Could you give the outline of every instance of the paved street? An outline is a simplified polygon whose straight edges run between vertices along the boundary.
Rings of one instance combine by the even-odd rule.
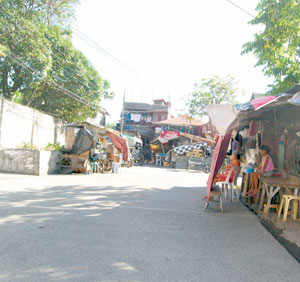
[[[170,169],[143,167],[135,167],[130,169],[122,169],[122,174],[118,175],[109,174],[48,176],[44,177],[0,175],[0,281],[33,282],[64,281],[80,282],[147,281],[151,282],[170,281],[216,281],[220,282],[265,281],[299,281],[300,267],[296,261],[265,229],[251,212],[239,203],[225,203],[225,214],[213,212],[202,213],[207,175],[193,172],[178,171]]]

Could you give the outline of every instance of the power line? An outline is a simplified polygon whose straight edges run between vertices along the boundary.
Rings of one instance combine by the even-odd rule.
[[[87,104],[94,108],[100,109],[102,108],[98,105],[94,104],[77,94],[65,88],[56,82],[50,81],[49,80],[44,78],[44,81],[53,86],[61,92],[70,97],[81,103],[86,105]],[[19,56],[10,49],[9,50],[9,55],[17,64],[22,65],[28,72],[29,70],[32,75],[38,74],[42,76],[39,70],[36,69],[28,65],[24,60],[24,59]],[[8,30],[10,29],[6,26],[3,27]],[[81,83],[85,87],[89,88],[89,87]],[[23,39],[21,39],[17,42],[19,42]],[[70,75],[66,77],[70,78]],[[21,38],[18,36],[17,36],[17,37]],[[66,70],[65,67],[64,70]],[[56,58],[59,60],[57,57]]]
[[[119,59],[104,48],[98,43],[86,34],[83,32],[81,30],[76,24],[73,24],[73,30],[74,32],[79,38],[80,39],[91,47],[98,50],[98,51],[111,59],[119,64],[125,69],[130,72],[142,78],[152,84],[152,81],[148,78],[143,75],[130,66]],[[50,3],[54,5],[57,4],[52,0],[48,0],[47,6]],[[87,43],[89,42],[90,44]]]
[[[242,11],[247,14],[254,18],[255,18],[255,16],[246,10],[230,0],[225,0]]]
[[[78,83],[88,88],[91,87],[97,92],[99,91],[98,86],[97,84],[91,81],[88,82],[89,85],[88,86],[82,82],[84,80],[83,79],[80,73],[75,71],[73,68],[70,72],[70,67],[64,67],[63,69],[70,75],[72,76],[74,74],[78,75],[79,77],[75,78],[79,80]],[[21,29],[22,29],[30,34],[31,32],[26,24],[27,23],[23,23]],[[8,20],[13,24],[15,24],[10,18],[8,14],[3,12],[5,11],[0,7],[0,11],[1,11],[7,16],[8,16],[7,20]],[[66,53],[59,49],[58,48],[57,53],[61,54],[65,57],[67,57]],[[62,60],[57,57],[55,53],[51,52],[53,53],[51,55],[55,57],[61,64]],[[17,42],[19,42],[25,39],[19,37],[17,33],[16,36],[17,37],[21,39]],[[44,34],[46,39],[50,42],[51,41],[47,38],[46,34]],[[9,32],[9,28],[6,26],[3,27],[6,28]],[[37,31],[36,27],[32,29],[35,31]],[[29,40],[34,41],[32,38],[29,38]],[[50,1],[52,0],[47,0],[51,3],[54,3]],[[18,26],[18,29],[20,29],[20,26]],[[69,77],[70,79],[70,76],[66,76]]]
[[[84,42],[91,47],[95,49],[99,52],[103,54],[119,64],[120,65],[125,69],[133,74],[142,78],[152,84],[152,81],[148,78],[143,75],[116,57],[106,50],[95,41],[91,38],[85,34],[79,29],[77,25],[74,25],[73,28],[74,34],[78,36],[78,38],[82,40]]]
[[[85,87],[89,88],[90,87],[82,82],[83,80],[80,73],[75,71],[76,70],[69,71],[70,67],[63,67],[63,70],[67,72],[70,76],[66,76],[66,77],[71,78],[72,75],[75,74],[79,76],[79,77],[75,78],[78,79],[78,83]],[[89,86],[97,92],[100,90],[98,89],[97,85],[93,82],[90,81],[87,83],[91,85]],[[52,55],[56,58],[58,62],[62,63],[62,60],[60,59],[52,52]],[[20,36],[16,34],[16,37],[20,39],[16,41],[18,42],[17,43],[21,42],[24,39],[20,37]],[[24,26],[23,30],[28,31],[26,32],[30,33],[30,31],[26,25],[25,23]],[[58,50],[58,53],[63,54],[65,57],[66,53],[62,52],[63,51]],[[9,29],[7,26],[3,25],[3,27],[9,31]],[[28,39],[33,42],[34,40],[31,38]],[[49,40],[45,35],[45,37],[49,42]]]
[[[71,91],[65,88],[59,84],[53,81],[51,81],[48,79],[44,78],[44,81],[48,84],[52,85],[53,86],[58,90],[73,99],[81,103],[86,105],[87,104],[96,109],[100,108],[101,107],[95,104],[94,104],[78,95]],[[8,56],[9,56],[18,64],[22,66],[33,75],[38,74],[40,74],[40,71],[30,66],[28,66],[24,60],[11,50],[8,51]]]

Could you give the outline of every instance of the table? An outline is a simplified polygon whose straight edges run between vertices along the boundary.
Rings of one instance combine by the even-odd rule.
[[[294,194],[296,195],[298,194],[298,190],[300,187],[300,182],[289,180],[288,178],[278,177],[271,177],[261,176],[260,180],[263,186],[262,191],[260,198],[258,210],[261,210],[263,203],[265,195],[267,195],[267,207],[264,213],[264,216],[267,217],[269,212],[271,201],[274,196],[279,192],[279,190],[283,188],[287,193],[288,194],[292,195],[292,193],[290,189],[295,189]]]

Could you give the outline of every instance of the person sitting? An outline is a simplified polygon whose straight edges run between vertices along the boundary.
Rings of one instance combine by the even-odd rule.
[[[222,182],[225,181],[231,168],[234,167],[239,167],[240,165],[240,154],[236,151],[232,153],[231,157],[231,161],[228,165],[224,167],[226,169],[225,173],[218,173],[215,178],[213,183],[214,185],[218,182]],[[232,172],[230,177],[229,182],[232,183],[234,178],[234,172]]]
[[[255,197],[258,189],[258,181],[261,176],[271,176],[273,175],[274,165],[271,156],[269,155],[270,151],[270,150],[269,146],[265,145],[261,146],[260,153],[262,157],[261,162],[257,168],[256,171],[250,174],[250,189],[248,193],[247,194],[252,197]]]

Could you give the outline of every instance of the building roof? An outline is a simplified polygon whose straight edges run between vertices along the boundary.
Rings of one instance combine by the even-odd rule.
[[[160,111],[168,111],[168,105],[150,104],[145,103],[129,102],[125,102],[124,105],[124,110],[127,111],[145,112]]]
[[[182,126],[201,126],[205,124],[205,123],[200,120],[193,118],[188,117],[190,116],[185,115],[173,118],[171,118],[157,123],[160,124],[165,125]]]

